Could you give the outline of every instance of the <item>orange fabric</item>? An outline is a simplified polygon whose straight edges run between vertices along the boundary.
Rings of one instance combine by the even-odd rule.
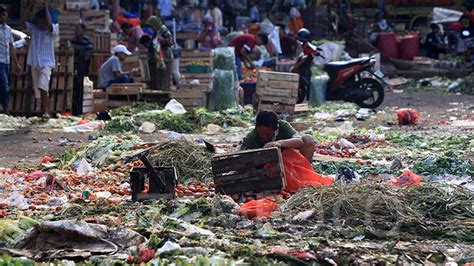
[[[391,183],[397,186],[418,186],[421,182],[421,177],[417,175],[410,170],[405,170],[400,176],[393,180],[392,181]]]
[[[135,27],[136,27],[140,26],[141,22],[140,18],[128,18],[121,16],[120,16],[117,20],[120,26],[125,23],[128,23]]]
[[[399,125],[412,125],[416,124],[417,120],[419,116],[419,111],[418,111],[414,109],[399,109],[397,112],[397,116]]]
[[[311,164],[298,150],[294,149],[283,149],[282,152],[283,161],[285,170],[286,186],[285,190],[289,192],[294,192],[305,187],[310,186],[323,186],[330,185],[335,181],[330,177],[324,176],[319,174],[315,172]]]
[[[292,33],[295,34],[297,33],[297,31],[304,27],[304,24],[301,16],[298,16],[296,19],[296,25],[291,19],[288,26]]]
[[[259,200],[252,200],[246,203],[240,207],[239,211],[240,215],[245,216],[251,219],[257,217],[267,217],[271,216],[273,211],[279,209],[279,206],[273,202],[267,199],[263,199]]]

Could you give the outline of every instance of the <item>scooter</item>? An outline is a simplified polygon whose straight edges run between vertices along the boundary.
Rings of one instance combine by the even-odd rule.
[[[354,59],[350,61],[331,62],[325,65],[323,69],[328,74],[329,78],[326,90],[326,100],[334,101],[339,100],[356,103],[359,107],[375,109],[383,102],[384,96],[384,85],[388,85],[383,79],[383,73],[374,69],[376,60],[369,57],[364,58]],[[298,102],[302,102],[307,97],[309,98],[311,84],[310,77],[302,75],[302,73],[308,73],[312,65],[312,59],[316,56],[324,57],[321,53],[322,50],[308,42],[303,44],[303,57],[300,57],[293,67],[292,72],[300,74],[300,89]],[[299,61],[304,59],[304,62]]]

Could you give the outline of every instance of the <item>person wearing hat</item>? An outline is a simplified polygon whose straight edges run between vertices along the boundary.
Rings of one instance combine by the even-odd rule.
[[[130,71],[124,72],[122,70],[121,62],[125,61],[126,57],[132,53],[123,45],[118,45],[113,48],[114,55],[101,65],[99,73],[99,87],[104,89],[112,84],[117,83],[133,83],[134,81],[131,75],[138,73],[138,69],[134,69]]]
[[[214,22],[214,19],[210,16],[205,16],[203,21],[204,27],[199,32],[198,36],[197,41],[201,43],[201,51],[209,51],[215,48],[223,42]]]

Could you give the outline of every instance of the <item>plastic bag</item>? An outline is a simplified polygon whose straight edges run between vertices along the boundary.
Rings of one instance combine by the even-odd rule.
[[[236,97],[233,86],[235,78],[234,71],[232,70],[220,70],[218,69],[213,71],[212,84],[212,90],[210,94],[208,110],[215,111],[224,110],[232,108],[236,106]]]
[[[218,69],[223,70],[234,70],[235,66],[235,57],[234,48],[232,47],[220,47],[222,48],[217,48],[212,51],[212,59],[213,57],[212,65],[212,69],[214,70]]]
[[[421,182],[421,177],[417,175],[410,170],[405,170],[400,176],[392,180],[391,181],[392,184],[398,186],[418,186]]]
[[[310,106],[318,106],[322,105],[325,101],[326,97],[326,93],[327,83],[329,79],[330,78],[326,75],[321,75],[311,79],[311,85],[309,97],[309,102]]]
[[[412,125],[416,124],[417,120],[419,116],[419,111],[418,111],[414,109],[399,109],[397,112],[397,116],[399,125]]]
[[[307,186],[323,186],[332,184],[335,181],[330,177],[324,176],[319,174],[315,172],[312,166],[309,162],[298,150],[294,149],[283,149],[282,152],[283,161],[285,170],[286,186],[285,190],[289,192],[294,192]]]
[[[267,199],[262,199],[260,200],[253,200],[246,203],[240,207],[239,211],[240,215],[248,217],[250,219],[252,219],[256,217],[267,217],[271,216],[273,211],[279,209],[279,206],[273,202]]]
[[[174,114],[182,114],[186,113],[186,111],[182,104],[177,101],[178,100],[172,99],[166,104],[165,109],[166,110],[167,110]]]

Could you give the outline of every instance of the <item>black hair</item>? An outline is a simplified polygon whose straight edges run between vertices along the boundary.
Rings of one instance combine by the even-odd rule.
[[[286,28],[286,26],[282,23],[278,23],[274,25],[280,28],[280,29],[285,30]]]
[[[79,26],[82,30],[86,31],[86,25],[83,23],[78,23],[77,26]]]
[[[276,130],[277,128],[278,130],[278,117],[276,113],[272,111],[260,111],[257,116],[256,119],[256,127],[264,126],[265,127],[270,127]]]
[[[47,13],[46,15],[46,10],[44,8],[40,9],[35,15],[35,18],[38,19],[46,19]]]
[[[268,41],[268,37],[267,35],[263,33],[259,33],[257,36],[261,39],[264,45],[267,45],[269,40]]]
[[[146,34],[142,36],[139,41],[140,44],[145,45],[149,43],[152,39],[151,36],[150,36]]]
[[[6,12],[7,12],[8,9],[6,5],[0,4],[0,14],[2,14]]]
[[[217,4],[215,0],[211,0],[208,2],[208,6],[211,7],[217,7]]]
[[[430,25],[430,29],[433,30],[437,30],[435,29],[439,30],[440,30],[440,29],[439,25],[435,23],[431,23]]]
[[[123,30],[127,29],[131,29],[133,27],[132,24],[128,23],[125,23],[121,25],[121,29]]]

